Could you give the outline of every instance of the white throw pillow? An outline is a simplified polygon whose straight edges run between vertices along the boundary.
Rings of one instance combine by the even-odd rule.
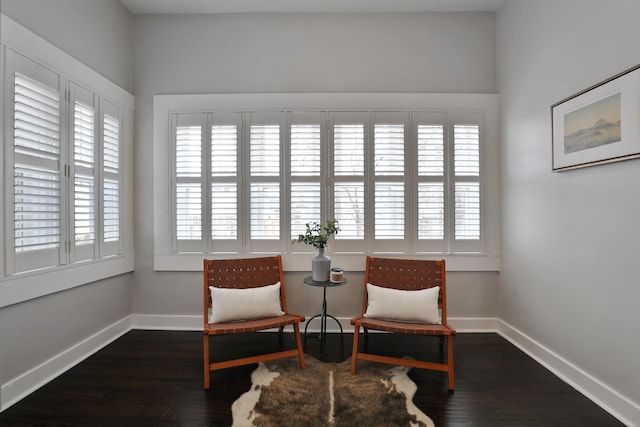
[[[212,300],[212,308],[209,320],[209,323],[219,323],[272,317],[284,315],[280,303],[280,282],[271,285],[254,288],[239,289],[210,287],[210,291]]]
[[[402,290],[386,288],[367,283],[368,302],[365,317],[400,321],[417,323],[434,324],[441,324],[441,318],[438,306],[438,298],[440,287],[436,287],[420,290]]]

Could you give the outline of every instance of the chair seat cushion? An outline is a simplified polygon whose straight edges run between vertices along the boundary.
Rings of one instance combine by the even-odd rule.
[[[252,288],[220,288],[211,286],[210,289],[212,304],[209,323],[220,323],[273,317],[283,315],[280,302],[280,281],[276,284]]]
[[[365,317],[371,318],[430,324],[437,324],[441,323],[441,318],[438,306],[438,299],[440,288],[437,286],[430,288],[418,290],[405,290],[388,288],[377,286],[367,282],[367,293],[368,297]]]

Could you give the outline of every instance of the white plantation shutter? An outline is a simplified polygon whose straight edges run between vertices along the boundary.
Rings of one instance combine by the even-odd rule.
[[[103,257],[121,253],[121,196],[121,139],[121,121],[119,108],[110,102],[104,101],[100,104],[102,121],[102,183],[103,187],[102,202],[102,233],[103,241],[101,251]]]
[[[404,116],[400,114],[378,113],[374,115],[374,169],[375,191],[374,206],[375,218],[374,235],[376,240],[386,240],[378,245],[383,245],[387,250],[391,249],[389,240],[404,240],[405,234],[405,190],[404,186],[405,164],[405,131]]]
[[[224,125],[214,117],[214,123],[211,128],[211,174],[212,178],[211,189],[211,238],[216,241],[215,248],[220,250],[227,249],[238,250],[238,231],[239,227],[238,204],[238,142],[241,119],[240,115],[225,118]],[[233,124],[225,124],[229,121]]]
[[[201,114],[180,114],[174,117],[175,135],[174,155],[175,181],[175,217],[174,221],[176,242],[178,251],[202,250],[203,228],[203,220],[202,216],[203,206],[202,180],[203,176],[203,119]]]
[[[333,179],[333,200],[335,219],[339,221],[340,231],[335,237],[336,243],[336,249],[353,250],[361,246],[365,236],[365,134],[367,122],[367,113],[335,112],[332,117]],[[357,241],[350,244],[343,241]]]
[[[418,183],[417,212],[417,223],[418,249],[427,251],[444,251],[445,227],[445,125],[446,118],[444,114],[434,113],[415,113],[413,117],[416,132],[417,150],[417,179]]]
[[[480,128],[478,124],[454,124],[454,144],[455,208],[455,223],[455,240],[480,240],[481,236],[480,209]]]
[[[73,182],[73,206],[72,213],[73,235],[73,262],[84,261],[95,257],[96,229],[96,170],[95,166],[96,156],[96,121],[95,102],[93,93],[73,84],[71,94],[71,99],[73,107],[72,123],[73,139],[73,149],[71,162]]]
[[[246,203],[240,196],[240,186],[242,179],[240,165],[241,155],[242,113],[213,113],[211,122],[210,147],[211,154],[210,171],[211,180],[210,209],[211,214],[210,221],[211,251],[222,252],[240,252],[243,239],[246,232],[244,217],[240,215],[241,203]]]
[[[62,154],[61,141],[61,95],[59,85],[59,75],[27,59],[16,54],[13,91],[14,97],[13,114],[14,120],[13,139],[13,193],[14,208],[13,217],[13,251],[15,264],[9,267],[9,272],[18,272],[57,265],[62,262],[61,237],[62,232],[61,181]]]
[[[322,146],[322,126],[323,116],[319,114],[292,113],[290,129],[290,225],[290,238],[294,239],[305,232],[307,223],[317,222],[321,224],[322,216],[321,168],[322,164],[321,152]],[[302,245],[296,245],[295,250],[311,250],[314,248],[306,248]]]
[[[282,135],[280,121],[282,116],[278,114],[260,113],[252,113],[249,118],[249,183],[249,207],[250,239],[253,250],[271,250],[279,248],[281,224],[281,202],[280,147]]]
[[[482,221],[481,150],[482,112],[445,111],[338,111],[289,111],[172,113],[174,186],[174,252],[237,254],[276,251],[288,252],[313,251],[310,247],[291,244],[309,223],[337,219],[341,230],[332,241],[330,250],[335,253],[481,253],[484,248]]]

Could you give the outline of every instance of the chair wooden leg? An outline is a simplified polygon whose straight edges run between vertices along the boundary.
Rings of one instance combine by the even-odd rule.
[[[358,345],[359,337],[359,326],[356,325],[354,328],[353,343],[352,357],[351,368],[351,374],[356,374],[357,368],[357,359],[359,344]]]
[[[454,368],[453,345],[453,336],[448,336],[447,341],[448,375],[449,388],[449,392],[454,393]]]
[[[210,380],[209,357],[209,336],[205,334],[204,337],[204,389],[207,390],[210,388]]]
[[[299,364],[301,369],[305,369],[306,367],[306,363],[304,358],[304,354],[301,337],[300,332],[299,324],[298,323],[294,323],[293,325],[295,337],[296,337],[296,341],[298,352]]]

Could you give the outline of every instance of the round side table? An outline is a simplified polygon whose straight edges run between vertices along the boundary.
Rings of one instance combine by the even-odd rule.
[[[341,337],[343,334],[343,329],[339,321],[333,316],[327,313],[326,290],[329,288],[338,287],[346,284],[347,282],[345,277],[341,282],[321,281],[314,281],[311,276],[304,277],[304,283],[309,286],[322,287],[323,289],[323,293],[322,312],[311,317],[306,324],[304,333],[306,341],[307,329],[312,320],[320,317],[320,337],[321,341],[324,341],[326,337],[327,322],[327,318],[333,319],[338,325],[340,329]]]

